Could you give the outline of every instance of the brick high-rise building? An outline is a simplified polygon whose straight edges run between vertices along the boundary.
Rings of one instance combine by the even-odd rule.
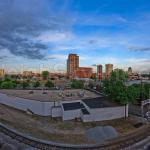
[[[79,56],[75,54],[69,54],[67,61],[67,75],[69,78],[73,78],[74,74],[76,69],[79,68]]]
[[[113,70],[113,64],[106,64],[105,67],[106,70],[105,73],[106,78],[109,78],[111,73]]]
[[[102,65],[97,65],[97,78],[98,80],[102,80],[102,74],[103,76],[102,71]]]
[[[67,61],[67,75],[70,79],[75,78],[91,78],[92,74],[92,68],[86,67],[79,67],[79,56],[75,54],[69,54]]]

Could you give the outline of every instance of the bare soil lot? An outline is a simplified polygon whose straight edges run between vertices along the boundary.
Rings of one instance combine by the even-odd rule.
[[[32,90],[33,91],[32,95],[30,92],[32,91],[30,90],[0,90],[0,93],[3,93],[11,96],[24,98],[29,99],[41,101],[54,101],[71,100],[78,100],[88,98],[92,98],[99,97],[101,96],[93,92],[91,92],[87,90],[76,89],[74,90],[62,90],[64,91],[56,90],[44,90],[45,94],[43,94],[43,90]]]
[[[130,117],[126,119],[120,119],[108,121],[96,122],[87,123],[71,121],[64,121],[64,122],[60,119],[53,119],[49,117],[44,117],[34,116],[29,115],[24,112],[14,109],[4,105],[0,104],[0,122],[10,126],[10,127],[15,128],[15,129],[28,135],[47,140],[64,143],[81,144],[86,143],[90,144],[94,143],[93,141],[89,141],[86,137],[85,133],[87,129],[97,126],[104,125],[109,125],[113,126],[117,130],[120,135],[122,134],[126,134],[131,131],[135,130],[134,124],[137,123],[135,119]]]

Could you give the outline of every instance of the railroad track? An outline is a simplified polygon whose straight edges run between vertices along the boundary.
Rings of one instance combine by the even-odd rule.
[[[67,144],[57,143],[49,141],[40,140],[29,136],[24,135],[12,129],[11,129],[4,125],[0,123],[0,132],[5,133],[3,134],[7,135],[13,139],[14,139],[20,142],[35,148],[43,150],[115,150],[130,146],[131,145],[136,143],[144,139],[149,136],[150,136],[150,125],[146,125],[140,128],[135,132],[135,131],[129,134],[121,136],[112,140],[110,140],[102,144],[86,145],[77,145]]]

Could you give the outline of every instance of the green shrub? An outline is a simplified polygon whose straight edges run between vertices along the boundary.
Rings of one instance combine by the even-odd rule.
[[[84,88],[84,84],[83,81],[79,80],[73,80],[71,84],[71,88],[78,89],[83,89]]]
[[[1,88],[6,89],[12,89],[16,87],[16,84],[11,81],[5,81],[1,83]]]
[[[45,84],[45,87],[51,88],[54,87],[54,83],[53,85],[52,81],[48,80]]]

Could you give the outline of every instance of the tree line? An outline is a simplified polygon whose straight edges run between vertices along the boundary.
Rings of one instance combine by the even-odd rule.
[[[132,104],[140,103],[141,100],[144,100],[149,98],[149,96],[150,84],[143,83],[139,84],[135,84],[129,85],[125,84],[127,83],[128,76],[127,73],[126,73],[122,70],[115,70],[117,71],[112,71],[110,78],[103,81],[103,91],[105,94],[106,95],[115,101],[121,104],[123,104],[134,103]]]

